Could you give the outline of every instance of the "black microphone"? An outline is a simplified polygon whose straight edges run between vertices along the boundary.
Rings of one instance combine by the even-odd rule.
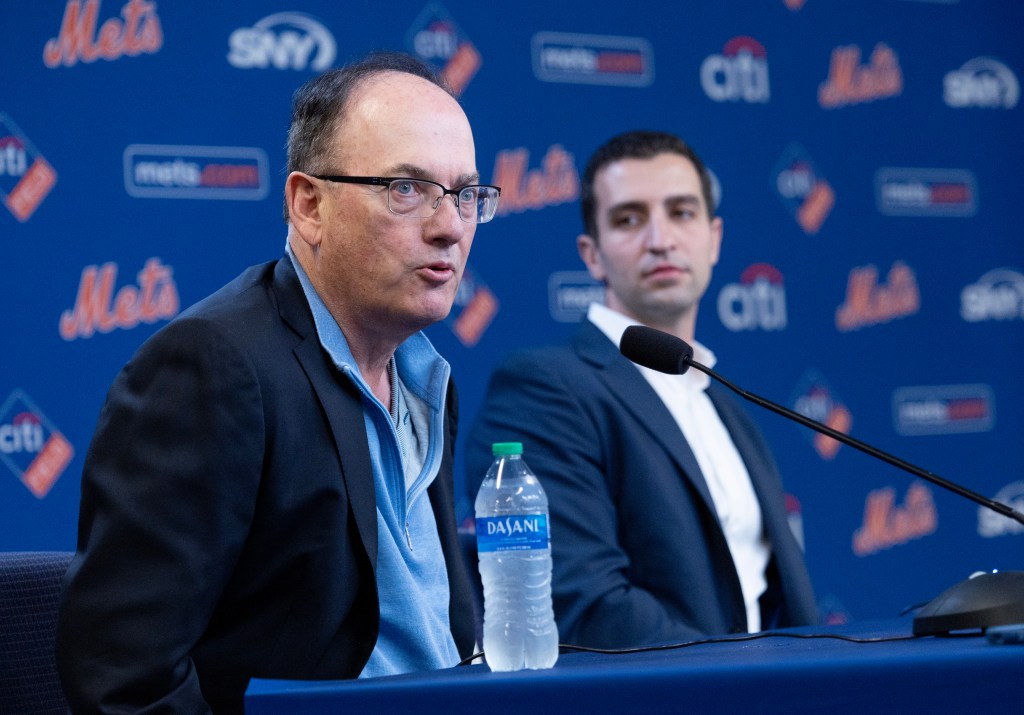
[[[620,341],[620,353],[632,362],[667,374],[683,374],[691,367],[705,373],[745,399],[926,480],[931,483],[958,494],[1019,523],[1024,524],[1024,515],[1007,505],[986,497],[796,412],[740,388],[692,358],[693,350],[689,344],[676,336],[645,326],[634,325],[627,328]],[[983,575],[986,577],[961,582],[925,606],[914,622],[914,635],[925,635],[948,632],[952,630],[1024,622],[1024,572],[1004,572]],[[982,595],[982,582],[991,585]]]

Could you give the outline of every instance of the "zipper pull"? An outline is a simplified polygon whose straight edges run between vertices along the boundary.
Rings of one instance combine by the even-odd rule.
[[[408,523],[405,526],[405,532],[407,539],[408,546],[411,552],[413,549],[413,545],[410,532],[409,533]]]

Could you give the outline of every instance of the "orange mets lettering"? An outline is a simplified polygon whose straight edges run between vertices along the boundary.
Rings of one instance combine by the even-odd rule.
[[[878,271],[874,265],[854,269],[849,276],[846,302],[836,310],[836,328],[845,332],[915,314],[920,309],[920,295],[914,272],[902,262],[896,262],[889,271],[887,287],[878,285]]]
[[[114,296],[114,285],[117,272],[117,263],[107,263],[101,267],[87,266],[83,271],[75,307],[71,310],[65,310],[60,319],[59,329],[62,338],[69,341],[79,337],[86,338],[91,337],[95,331],[106,333],[118,328],[127,329],[134,327],[140,322],[151,323],[172,317],[179,312],[179,299],[171,268],[162,264],[159,258],[150,258],[138,275],[139,286],[124,286]]]
[[[121,10],[122,19],[110,18],[96,31],[100,0],[87,0],[83,6],[81,0],[68,0],[59,36],[46,42],[43,54],[44,63],[53,69],[62,63],[66,66],[74,66],[79,60],[89,63],[98,59],[115,60],[125,55],[135,56],[141,53],[156,53],[163,45],[162,30],[155,3],[144,0],[130,0]]]
[[[503,189],[497,212],[502,215],[512,212],[520,212],[575,200],[579,194],[579,178],[571,155],[558,145],[552,145],[542,161],[542,169],[527,170],[529,151],[524,148],[500,152],[497,158],[492,183]]]
[[[916,482],[908,490],[903,507],[895,506],[895,493],[891,487],[872,491],[868,496],[865,507],[863,525],[854,533],[852,545],[854,553],[859,556],[866,556],[932,533],[937,529],[937,512],[930,490],[922,484]]]
[[[818,95],[820,106],[827,109],[900,95],[903,88],[902,72],[896,54],[885,44],[879,43],[872,52],[869,66],[860,66],[861,52],[857,46],[838,47],[833,50],[828,80],[820,85]]]

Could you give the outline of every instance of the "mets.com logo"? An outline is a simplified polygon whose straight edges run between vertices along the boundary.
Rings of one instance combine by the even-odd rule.
[[[233,66],[240,69],[263,69],[270,67],[280,70],[311,70],[321,72],[331,67],[336,55],[336,40],[321,22],[311,16],[296,12],[280,12],[263,18],[250,27],[238,28],[229,35],[227,60]]]
[[[0,408],[0,459],[34,496],[40,499],[44,498],[67,467],[74,455],[74,450],[71,444],[49,421],[22,390],[16,388]]]
[[[269,189],[268,160],[265,152],[258,148],[236,147],[182,146],[132,144],[124,150],[124,180],[127,193],[136,198],[202,199],[229,200],[261,200],[267,196]]]
[[[645,38],[551,32],[537,32],[532,39],[533,74],[543,82],[598,84],[641,87],[651,85],[654,77],[653,51],[650,43]]]
[[[881,214],[897,216],[941,216],[964,217],[973,216],[977,210],[977,190],[975,178],[971,171],[960,169],[941,169],[884,167],[878,170],[875,176],[876,204]]]
[[[897,433],[909,436],[961,433],[972,433],[989,431],[993,428],[995,420],[994,395],[990,386],[986,384],[971,384],[965,385],[915,386],[898,388],[893,394],[892,405],[894,426]]]

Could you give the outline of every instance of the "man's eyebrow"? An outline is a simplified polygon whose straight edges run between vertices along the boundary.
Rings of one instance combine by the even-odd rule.
[[[411,164],[397,164],[389,167],[384,170],[384,175],[394,177],[405,177],[433,181],[437,183],[443,183],[438,181],[432,173],[419,166]],[[453,187],[479,183],[480,178],[479,173],[474,172],[459,176]]]
[[[647,211],[647,204],[642,201],[626,201],[609,207],[608,212],[610,214],[625,211]]]

